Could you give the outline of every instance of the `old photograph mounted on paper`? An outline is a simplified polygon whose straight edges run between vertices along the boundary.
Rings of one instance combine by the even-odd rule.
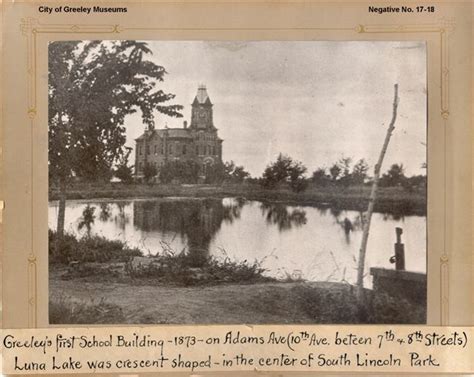
[[[49,320],[51,324],[241,324],[426,323],[427,103],[425,42],[212,41],[60,41],[49,44]]]

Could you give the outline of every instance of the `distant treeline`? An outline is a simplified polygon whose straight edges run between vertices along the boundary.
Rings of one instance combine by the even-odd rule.
[[[369,166],[365,159],[360,159],[353,164],[353,159],[349,157],[343,157],[328,168],[321,167],[312,172],[311,176],[307,178],[307,168],[300,162],[295,160],[287,155],[279,154],[276,161],[267,166],[261,178],[251,179],[249,180],[259,183],[265,188],[272,189],[283,184],[287,185],[295,192],[300,192],[305,190],[309,184],[320,186],[330,186],[345,187],[367,185],[372,184],[372,177],[368,174],[369,170]],[[403,164],[393,164],[381,177],[379,181],[379,186],[384,187],[402,187],[410,191],[426,189],[426,175],[417,175],[409,177],[405,176],[405,170]]]
[[[144,182],[149,183],[159,182],[164,184],[173,183],[193,184],[198,183],[219,184],[224,182],[231,183],[241,183],[245,181],[255,183],[268,190],[287,185],[293,192],[303,192],[310,184],[318,186],[332,186],[343,187],[367,185],[372,184],[372,178],[369,174],[369,166],[365,159],[360,159],[356,161],[349,157],[343,157],[328,168],[322,167],[318,168],[308,176],[308,168],[288,155],[279,154],[276,160],[268,165],[260,177],[253,179],[243,166],[237,165],[232,161],[210,165],[203,171],[201,166],[196,161],[167,161],[159,170],[154,166],[148,163],[144,169]],[[426,189],[426,175],[415,175],[410,177],[406,176],[403,164],[392,164],[380,179],[378,184],[382,187],[402,187],[409,191]],[[123,165],[116,170],[114,175],[126,184],[134,181],[133,168]]]

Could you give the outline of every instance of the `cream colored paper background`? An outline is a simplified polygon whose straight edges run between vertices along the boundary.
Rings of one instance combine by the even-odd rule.
[[[366,327],[363,332],[355,332],[357,337],[370,337],[374,340],[371,344],[346,346],[336,345],[334,339],[337,331],[340,337],[354,332],[353,327],[340,325],[334,326],[255,326],[235,326],[234,339],[238,330],[242,338],[248,336],[261,337],[268,342],[270,333],[275,332],[277,336],[291,333],[295,335],[305,331],[311,334],[317,334],[318,338],[326,337],[332,346],[310,345],[306,342],[292,345],[293,351],[285,344],[227,344],[222,341],[218,344],[208,345],[205,340],[209,337],[225,340],[228,330],[227,326],[194,327],[190,326],[168,326],[164,329],[138,327],[98,329],[88,328],[6,330],[17,339],[29,339],[33,334],[38,340],[47,337],[53,341],[53,346],[44,351],[41,347],[34,349],[15,348],[3,349],[4,373],[14,373],[15,357],[19,360],[18,365],[33,360],[38,363],[44,362],[47,366],[41,373],[55,373],[60,376],[61,370],[52,371],[51,362],[52,355],[56,357],[56,366],[71,358],[84,364],[82,370],[87,371],[87,361],[96,360],[111,361],[112,365],[109,371],[117,373],[144,372],[154,369],[141,367],[133,369],[117,368],[114,361],[131,359],[140,360],[153,360],[163,356],[168,359],[161,368],[155,367],[156,371],[172,373],[177,370],[171,363],[181,354],[187,360],[200,360],[205,360],[212,354],[211,368],[198,368],[188,374],[199,375],[211,370],[215,373],[225,373],[229,370],[244,372],[252,371],[260,373],[297,371],[302,372],[348,372],[352,370],[372,372],[410,373],[423,371],[429,375],[437,373],[465,373],[474,372],[474,364],[471,356],[474,352],[472,340],[473,328],[447,327],[416,327],[425,333],[442,332],[448,336],[455,331],[460,335],[465,331],[469,341],[463,346],[427,346],[422,342],[414,341],[408,345],[408,334],[412,333],[412,326],[393,326],[389,327],[397,339],[407,340],[403,344],[382,341],[380,347],[378,335],[383,334],[388,327],[375,325]],[[81,348],[77,339],[73,348],[61,348],[56,354],[54,342],[58,333],[64,338],[69,339],[73,336],[85,336],[90,341],[95,334],[98,340],[111,340],[112,346]],[[163,354],[160,347],[134,348],[116,347],[116,339],[118,335],[132,340],[131,334],[149,335],[150,339],[164,340]],[[361,355],[361,360],[377,358],[382,360],[392,357],[401,359],[400,366],[389,363],[384,367],[357,367],[357,354]],[[170,345],[169,340],[182,335],[191,335],[204,341],[191,347]],[[423,360],[431,354],[439,366],[411,366],[409,352],[417,352]],[[299,360],[292,365],[280,365],[268,366],[258,360],[265,359],[279,358],[282,354]],[[341,364],[329,366],[317,365],[319,355],[324,355],[325,359],[337,359],[340,354],[345,354],[350,361],[350,365]],[[247,359],[254,358],[254,365],[236,365],[235,359],[232,368],[223,366],[223,359],[228,359],[241,354]],[[301,365],[299,361],[307,358],[309,353],[313,355],[311,366]]]
[[[396,6],[402,3],[332,2],[208,2],[110,3],[106,5],[129,7],[126,14],[83,15],[65,14],[42,15],[36,8],[49,3],[4,2],[3,63],[3,127],[2,132],[3,162],[1,198],[4,202],[2,233],[2,324],[6,328],[47,327],[48,285],[47,228],[47,43],[52,40],[95,39],[194,40],[426,40],[428,48],[428,167],[428,325],[472,325],[474,321],[473,301],[472,208],[471,187],[472,177],[471,138],[472,77],[471,58],[472,2],[456,3],[421,3],[436,6],[436,13],[376,15],[368,13],[368,5]],[[83,1],[79,5],[103,5],[107,3]],[[416,7],[421,2],[403,2]]]

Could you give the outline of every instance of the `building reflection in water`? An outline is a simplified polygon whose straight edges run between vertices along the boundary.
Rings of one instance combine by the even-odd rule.
[[[220,228],[224,221],[231,222],[240,217],[240,212],[245,202],[244,201],[234,200],[224,206],[222,200],[218,199],[210,199],[206,198],[201,200],[175,200],[153,201],[138,201],[134,203],[133,220],[135,226],[141,230],[149,232],[154,231],[178,233],[182,238],[187,240],[187,247],[190,258],[190,263],[196,267],[202,265],[209,255],[209,248],[211,241]]]
[[[227,200],[205,198],[200,200],[192,199],[188,200],[138,201],[134,202],[133,219],[134,226],[143,231],[150,232],[156,231],[174,233],[179,235],[187,241],[187,249],[192,265],[198,267],[208,258],[210,244],[216,234],[220,229],[223,222],[231,223],[235,220],[240,218],[242,209],[248,203],[242,198]],[[295,226],[301,226],[307,223],[305,210],[299,209],[288,210],[287,205],[262,203],[260,207],[263,215],[267,223],[277,225],[280,231],[288,230]],[[177,250],[173,252],[181,252]]]

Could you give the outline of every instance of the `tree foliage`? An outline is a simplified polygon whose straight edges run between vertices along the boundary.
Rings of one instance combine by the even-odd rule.
[[[235,162],[231,160],[230,162],[225,162],[224,166],[225,174],[225,180],[228,181],[235,183],[241,183],[246,179],[250,177],[250,175],[245,169],[243,166],[239,166],[234,163]]]
[[[368,177],[369,166],[365,160],[366,159],[360,159],[354,166],[352,170],[351,177],[351,183],[355,185],[359,185],[364,184],[366,180]]]
[[[331,179],[331,177],[326,173],[326,169],[324,168],[319,168],[314,171],[312,175],[311,180],[313,183],[319,186],[326,186],[330,183]]]
[[[128,164],[129,160],[129,156],[131,152],[131,148],[126,148],[126,153],[121,156],[118,163],[116,168],[114,171],[114,176],[119,179],[124,183],[129,184],[133,182],[133,166],[129,166]]]
[[[158,172],[158,170],[155,165],[154,165],[150,163],[146,163],[143,169],[144,179],[146,183],[153,183],[154,178],[157,176]]]
[[[163,105],[174,98],[173,94],[166,93],[157,87],[166,73],[165,68],[145,59],[151,52],[146,43],[134,41],[74,41],[64,42],[52,42],[49,47],[49,111],[48,115],[49,127],[49,169],[51,181],[66,180],[74,176],[86,180],[94,180],[100,177],[110,177],[112,168],[125,153],[125,132],[124,121],[126,116],[140,111],[143,121],[149,128],[153,128],[156,113],[180,117],[181,105]]]
[[[283,183],[287,183],[293,191],[298,192],[304,191],[307,186],[307,182],[304,176],[307,170],[307,169],[301,162],[293,160],[290,156],[284,155],[280,153],[276,161],[270,164],[265,170],[263,174],[261,183],[265,188],[272,189]]]
[[[168,161],[160,168],[160,182],[165,183],[170,183],[175,179],[179,181],[180,183],[193,184],[198,182],[200,167],[198,163],[194,161]]]
[[[380,186],[387,186],[391,187],[396,186],[402,186],[405,184],[406,178],[404,173],[404,169],[403,164],[393,164],[390,168],[380,179]]]

